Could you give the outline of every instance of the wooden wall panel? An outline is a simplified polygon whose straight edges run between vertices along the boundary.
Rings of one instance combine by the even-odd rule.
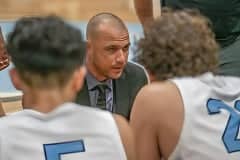
[[[41,15],[55,14],[69,19],[76,20],[88,20],[92,16],[97,13],[105,11],[106,12],[111,12],[119,16],[123,19],[127,21],[135,21],[137,20],[132,4],[132,0],[0,0],[0,19],[14,19],[22,16]]]

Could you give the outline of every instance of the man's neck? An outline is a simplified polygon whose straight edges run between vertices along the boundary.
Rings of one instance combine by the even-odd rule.
[[[26,109],[32,109],[41,112],[46,113],[50,112],[56,108],[60,105],[66,102],[72,101],[72,98],[69,97],[72,97],[68,95],[61,90],[43,89],[45,90],[33,90],[24,92],[24,100],[23,98],[24,103],[22,104],[24,104],[23,108]]]
[[[97,69],[96,68],[92,66],[87,63],[86,65],[88,74],[91,74],[97,81],[102,82],[107,80],[108,79],[104,76],[98,73]]]

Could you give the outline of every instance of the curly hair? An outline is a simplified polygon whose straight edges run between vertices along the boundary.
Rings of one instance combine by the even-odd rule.
[[[28,85],[33,86],[44,87],[48,87],[56,85],[63,85],[71,76],[75,69],[83,64],[85,52],[83,38],[80,30],[74,28],[68,24],[64,22],[61,18],[54,16],[48,16],[46,17],[30,17],[22,18],[16,22],[14,30],[8,35],[8,39],[7,48],[13,62],[21,77]]]
[[[138,62],[144,65],[151,75],[152,74],[158,80],[164,80],[169,79],[174,77],[191,76],[196,76],[209,71],[214,72],[216,69],[218,62],[218,45],[215,40],[214,34],[210,29],[210,22],[197,11],[191,10],[174,11],[170,9],[164,8],[161,16],[152,23],[145,33],[145,37],[140,40],[138,46],[138,53],[137,58]]]

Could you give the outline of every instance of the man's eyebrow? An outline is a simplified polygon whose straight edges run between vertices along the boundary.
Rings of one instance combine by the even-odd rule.
[[[105,49],[114,48],[123,48],[128,47],[132,44],[130,42],[128,43],[122,47],[120,46],[122,45],[117,44],[113,44],[107,45],[104,47]]]
[[[118,47],[119,45],[112,44],[110,45],[105,46],[105,48],[107,48]]]
[[[109,46],[105,46],[104,49],[116,49],[120,47],[117,45],[107,45]]]

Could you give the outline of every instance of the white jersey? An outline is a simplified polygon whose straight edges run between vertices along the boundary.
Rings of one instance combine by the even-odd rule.
[[[240,120],[240,78],[235,77],[213,76],[210,72],[196,78],[190,78],[174,79],[173,81],[178,88],[182,97],[184,106],[184,119],[183,126],[178,143],[174,151],[169,158],[171,160],[182,160],[180,159],[189,160],[240,160],[240,136],[239,132]]]
[[[79,106],[79,105],[71,103],[67,103],[60,106],[55,110],[46,114],[32,110],[26,109],[17,113],[4,117],[0,119],[0,160],[127,160],[126,155],[121,140],[116,123],[111,113],[92,108]]]

